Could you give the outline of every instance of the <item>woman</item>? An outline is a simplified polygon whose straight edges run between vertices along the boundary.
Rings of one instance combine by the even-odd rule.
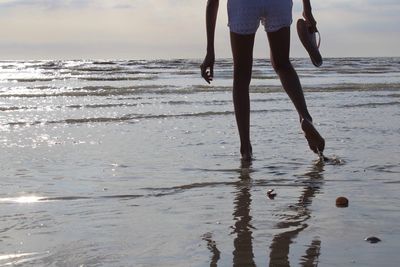
[[[250,110],[249,87],[252,72],[253,50],[255,34],[261,22],[264,26],[269,41],[271,62],[273,67],[280,79],[284,89],[292,101],[299,115],[301,126],[311,150],[320,155],[324,149],[325,141],[314,127],[312,123],[312,118],[308,111],[301,85],[296,72],[291,64],[289,59],[290,41],[290,27],[292,20],[292,0],[228,0],[228,12],[231,46],[233,57],[234,70],[233,77],[233,98],[235,114],[240,137],[240,150],[243,160],[250,160],[252,156],[252,148],[250,140]],[[201,66],[201,75],[209,84],[213,78],[213,68],[215,59],[214,44],[214,36],[219,0],[208,0],[206,11],[207,43],[207,54]],[[313,17],[309,0],[303,0],[303,15],[307,22],[312,28],[316,29],[316,22]]]

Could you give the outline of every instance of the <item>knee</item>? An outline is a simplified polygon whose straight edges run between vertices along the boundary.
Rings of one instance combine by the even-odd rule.
[[[234,73],[233,77],[234,83],[236,86],[243,87],[248,87],[251,81],[251,77],[252,73],[251,68],[246,68],[234,66]]]
[[[276,73],[287,71],[292,69],[293,68],[291,63],[289,59],[281,60],[277,60],[271,59],[271,62],[272,66]]]

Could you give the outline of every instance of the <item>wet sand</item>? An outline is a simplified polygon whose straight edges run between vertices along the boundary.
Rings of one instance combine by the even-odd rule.
[[[162,104],[171,96],[154,94],[140,95],[144,110],[152,110],[165,115],[116,121],[80,121],[57,123],[65,110],[54,108],[63,102],[57,98],[39,98],[44,108],[31,111],[32,121],[46,118],[54,123],[19,124],[2,128],[0,164],[1,185],[0,198],[0,266],[14,265],[19,266],[233,266],[397,266],[400,261],[399,248],[400,229],[397,222],[400,218],[399,194],[400,152],[398,148],[400,117],[398,90],[370,89],[362,92],[355,90],[308,92],[306,96],[315,123],[326,141],[325,155],[332,160],[322,163],[309,149],[300,127],[297,116],[285,94],[280,92],[252,93],[252,133],[254,160],[251,165],[242,165],[238,151],[238,138],[230,101],[230,92],[218,91],[183,94],[173,104]],[[336,208],[335,201],[338,196],[349,198],[348,208]],[[7,112],[8,121],[31,118],[14,111]],[[370,236],[379,237],[382,241],[374,245],[363,240]],[[71,117],[76,119],[78,112],[93,112],[88,108],[73,111]],[[273,188],[277,194],[274,199],[269,199],[266,192]],[[113,110],[99,107],[96,112],[111,114]],[[152,99],[158,99],[150,107],[143,104]],[[74,98],[68,98],[68,105],[75,105]],[[132,114],[138,111],[132,106],[127,107]],[[174,112],[187,115],[177,117]]]

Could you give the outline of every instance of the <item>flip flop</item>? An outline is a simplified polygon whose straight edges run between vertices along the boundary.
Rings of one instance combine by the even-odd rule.
[[[318,30],[314,31],[309,27],[304,19],[298,19],[297,24],[297,32],[300,40],[303,45],[308,53],[312,62],[314,66],[319,67],[321,66],[323,62],[322,57],[319,51],[320,44],[321,40],[320,33],[317,31]],[[318,34],[318,41],[317,43],[316,36],[317,32]]]

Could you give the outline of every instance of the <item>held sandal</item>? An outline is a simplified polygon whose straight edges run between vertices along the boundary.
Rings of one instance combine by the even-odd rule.
[[[314,31],[307,23],[304,19],[298,19],[297,24],[297,32],[300,40],[303,45],[308,53],[312,62],[314,66],[319,67],[321,66],[323,62],[322,57],[319,51],[320,44],[321,40],[321,37],[319,31]],[[316,35],[318,32],[318,43],[317,40]]]

